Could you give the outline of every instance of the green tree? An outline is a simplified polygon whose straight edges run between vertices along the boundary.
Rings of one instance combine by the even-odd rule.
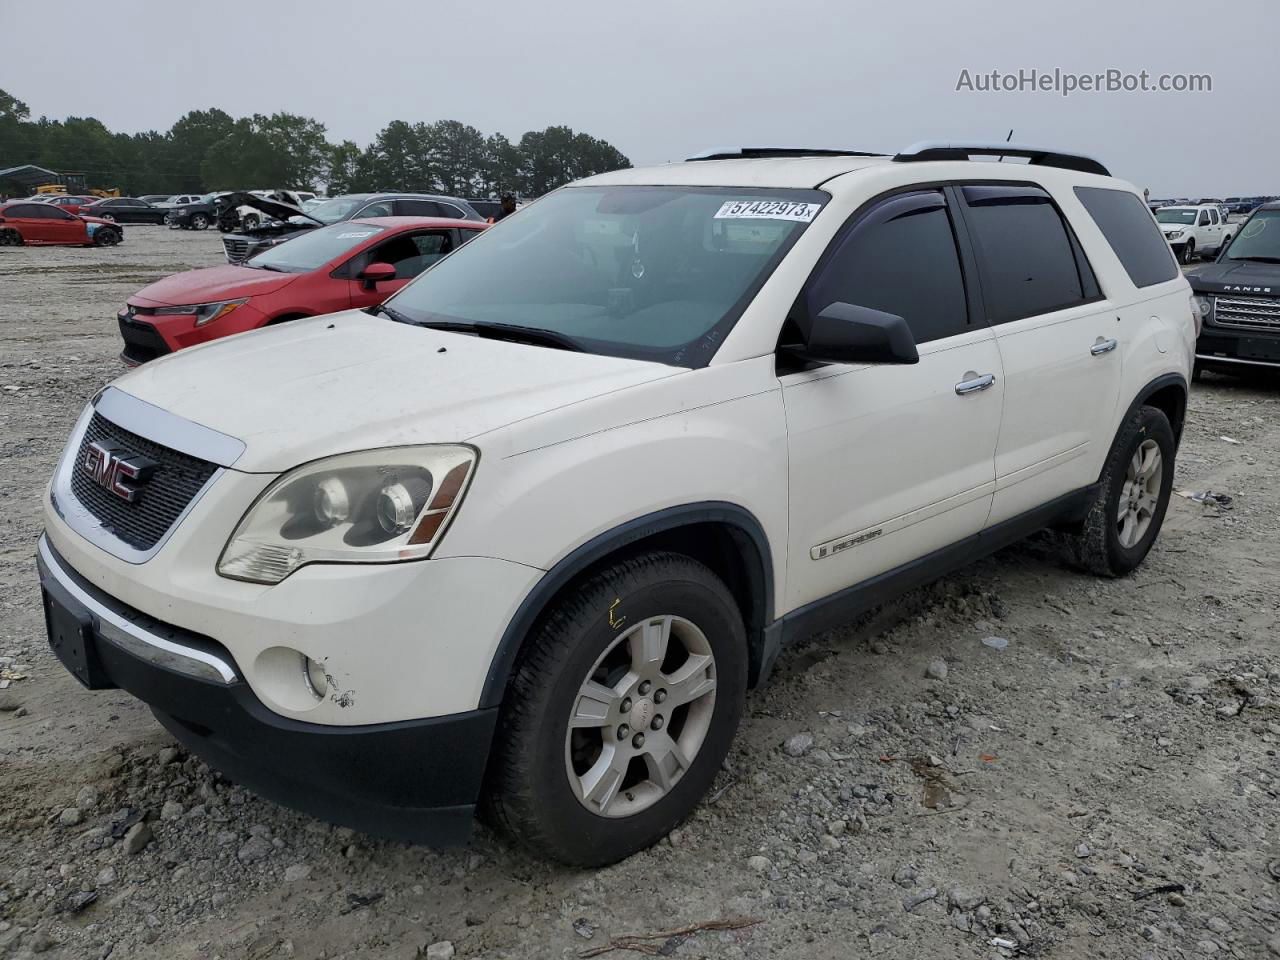
[[[168,133],[168,144],[164,151],[163,186],[157,189],[171,189],[175,192],[201,192],[205,185],[202,174],[203,166],[214,145],[231,135],[236,121],[228,114],[217,108],[190,111],[173,124]]]
[[[482,133],[474,127],[451,119],[426,125],[421,132],[433,181],[440,192],[454,196],[466,197],[474,195],[480,186],[481,174],[486,158],[485,139]]]
[[[518,147],[510,142],[508,138],[501,134],[494,134],[485,139],[485,149],[478,176],[478,192],[486,196],[498,195],[504,192],[514,192],[521,189],[522,163],[521,155]]]
[[[368,174],[368,161],[364,152],[353,141],[345,140],[331,148],[326,182],[329,195],[334,196],[346,193],[359,192],[366,189]]]
[[[540,131],[529,131],[522,136],[519,147],[522,163],[522,185],[524,192],[535,196],[545,193],[573,180],[615,169],[631,167],[630,161],[607,142],[582,134],[576,134],[568,126],[552,126]]]
[[[330,160],[330,148],[324,136],[325,127],[315,120],[287,113],[277,113],[269,116],[258,114],[235,121],[230,133],[212,146],[201,167],[202,178],[206,186],[215,190],[243,188],[312,188],[328,175]]]
[[[0,88],[0,121],[11,119],[19,121],[25,121],[29,119],[29,109],[26,104]]]

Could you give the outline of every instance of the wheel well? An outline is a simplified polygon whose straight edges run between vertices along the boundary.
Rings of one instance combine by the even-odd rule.
[[[271,318],[266,325],[273,325],[287,322],[307,317],[310,314],[300,313],[287,313]]]
[[[646,552],[667,551],[684,554],[704,564],[725,582],[742,615],[748,638],[748,680],[753,686],[761,675],[765,630],[772,618],[772,572],[767,541],[755,518],[738,508],[727,505],[692,505],[639,519],[584,545],[551,569],[520,606],[500,641],[482,692],[480,707],[500,705],[526,639],[535,633],[544,617],[558,599],[580,588],[582,582],[607,566]]]
[[[1187,399],[1185,387],[1176,383],[1173,383],[1160,387],[1143,398],[1141,402],[1145,405],[1153,406],[1165,413],[1173,429],[1176,442],[1180,439],[1185,419]]]

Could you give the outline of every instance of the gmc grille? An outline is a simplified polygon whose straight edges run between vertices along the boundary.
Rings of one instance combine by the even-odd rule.
[[[1215,324],[1226,326],[1280,330],[1280,299],[1257,297],[1231,297],[1217,296],[1213,318]]]
[[[148,550],[162,539],[217,470],[217,465],[163,446],[124,429],[94,413],[76,455],[77,459],[71,470],[71,488],[75,497],[102,525],[123,542],[138,550]],[[113,442],[156,462],[157,466],[142,488],[142,495],[136,502],[128,502],[95,482],[81,470],[88,444],[94,441]]]

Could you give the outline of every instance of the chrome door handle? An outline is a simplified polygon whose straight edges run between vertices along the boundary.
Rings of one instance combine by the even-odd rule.
[[[1116,339],[1104,339],[1100,338],[1091,346],[1090,351],[1091,355],[1098,356],[1108,353],[1116,349],[1118,342]]]
[[[985,374],[971,379],[965,380],[955,385],[955,393],[960,396],[982,391],[991,387],[995,381],[994,375],[990,374]]]

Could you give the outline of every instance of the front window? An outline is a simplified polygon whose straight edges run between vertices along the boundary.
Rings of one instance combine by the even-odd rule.
[[[1168,224],[1192,224],[1196,222],[1197,211],[1193,208],[1182,208],[1175,207],[1156,210],[1156,218],[1158,222]]]
[[[548,332],[590,352],[689,366],[704,366],[774,268],[829,197],[817,190],[618,186],[565,188],[547,196],[455,252],[397,295],[389,305],[408,322],[448,325],[492,324]]]
[[[288,273],[304,273],[314,270],[354,249],[374,234],[382,232],[384,228],[368,224],[354,223],[342,223],[315,229],[276,246],[269,248],[244,262],[249,267]]]
[[[334,198],[318,205],[307,212],[309,216],[324,223],[329,224],[337,223],[350,217],[360,205],[367,201],[367,197],[354,196]]]
[[[1246,223],[1230,244],[1225,255],[1225,260],[1241,260],[1271,263],[1280,263],[1280,209],[1257,211]]]

